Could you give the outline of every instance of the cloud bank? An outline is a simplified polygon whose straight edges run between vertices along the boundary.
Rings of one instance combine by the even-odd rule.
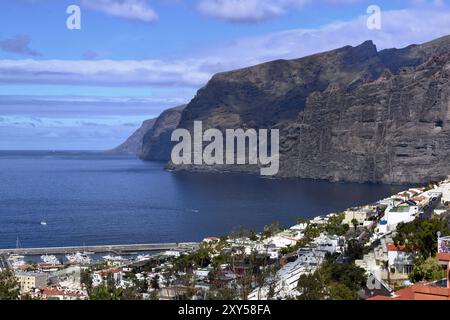
[[[369,39],[374,41],[379,49],[395,47],[403,47],[413,43],[422,43],[450,33],[450,8],[440,5],[422,5],[411,9],[382,12],[382,30],[369,30],[366,26],[366,15],[352,20],[331,23],[316,29],[296,29],[277,32],[255,37],[237,39],[226,43],[202,48],[196,53],[172,59],[154,60],[38,60],[34,59],[18,60],[0,60],[0,83],[9,84],[54,84],[87,85],[143,87],[147,86],[198,88],[206,83],[214,73],[226,71],[277,59],[293,59],[347,45],[357,45]]]

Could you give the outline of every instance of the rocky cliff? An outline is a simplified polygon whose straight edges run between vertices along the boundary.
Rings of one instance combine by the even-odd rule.
[[[168,161],[170,153],[170,134],[174,127],[192,129],[194,120],[202,120],[205,128],[280,128],[280,176],[362,182],[411,183],[442,178],[450,173],[449,79],[450,73],[450,36],[420,45],[414,45],[401,49],[378,50],[372,42],[368,41],[356,47],[349,46],[295,60],[279,60],[235,71],[215,75],[209,82],[179,114],[170,118],[170,126],[163,126],[165,130],[149,130],[144,139],[144,159],[152,159],[156,153],[159,159]],[[198,170],[226,170],[221,167],[196,166],[187,168]],[[256,168],[236,166],[233,170],[249,172]]]
[[[152,129],[157,119],[151,119],[143,122],[140,128],[135,131],[126,141],[117,147],[107,152],[110,153],[115,154],[134,155],[140,155],[142,151],[143,138],[148,131]]]
[[[183,105],[165,111],[158,117],[151,129],[146,132],[142,139],[142,151],[139,156],[145,160],[160,160],[166,161],[170,159],[171,152],[173,144],[171,141],[171,135],[174,129],[176,129],[179,124],[182,112],[187,105]]]

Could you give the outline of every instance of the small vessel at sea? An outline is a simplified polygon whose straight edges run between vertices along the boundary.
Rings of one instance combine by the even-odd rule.
[[[47,222],[46,221],[42,221],[39,223],[43,226],[47,226]]]

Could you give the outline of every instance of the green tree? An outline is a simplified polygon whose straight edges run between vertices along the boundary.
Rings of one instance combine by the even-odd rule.
[[[88,270],[81,270],[80,275],[80,281],[86,288],[89,293],[92,289],[92,281],[91,272]]]
[[[1,272],[0,273],[0,300],[17,300],[19,297],[20,291],[20,287],[16,277],[15,276],[14,272],[11,270],[5,270]]]
[[[263,230],[262,235],[264,238],[268,238],[278,233],[281,231],[281,227],[279,222],[277,221],[276,221],[264,227],[264,232]]]
[[[257,235],[256,231],[254,229],[250,229],[249,232],[249,239],[252,241],[257,241],[258,238]]]
[[[354,219],[352,219],[351,222],[353,226],[355,231],[356,231],[359,225],[359,224],[358,220]]]
[[[444,270],[437,259],[432,257],[427,258],[429,259],[424,260],[420,258],[415,262],[413,270],[409,277],[412,282],[441,280],[446,277]]]
[[[139,288],[135,287],[130,287],[125,289],[121,292],[120,299],[121,300],[140,300],[141,296],[139,290]]]
[[[329,299],[332,300],[357,300],[358,298],[355,292],[353,292],[350,288],[345,285],[341,283],[336,282],[332,282],[328,287],[329,293]]]
[[[101,285],[94,288],[93,289],[89,297],[90,300],[111,300],[111,296],[109,291],[107,287],[103,285]]]
[[[339,300],[351,300],[358,299],[357,293],[365,284],[367,280],[364,269],[358,267],[352,263],[337,263],[332,257],[328,257],[322,264],[313,274],[303,275],[299,278],[298,289],[301,294],[297,299],[304,300],[322,300],[326,299]]]
[[[352,239],[347,242],[346,255],[349,259],[352,262],[358,259],[362,259],[363,257],[364,251],[364,247],[362,243],[356,239]]]
[[[318,272],[314,272],[313,274],[302,274],[299,279],[298,284],[298,291],[301,293],[297,300],[322,300],[326,297],[326,293],[325,289],[326,287],[321,278]]]
[[[416,252],[420,254],[425,261],[429,257],[435,256],[437,251],[437,233],[440,232],[443,234],[449,234],[450,232],[443,221],[437,218],[423,220],[417,219],[409,223],[401,223],[397,228],[397,234],[393,239],[395,245],[405,245],[407,250],[411,252]]]

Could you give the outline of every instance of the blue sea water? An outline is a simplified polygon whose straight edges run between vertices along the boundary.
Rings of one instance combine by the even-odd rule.
[[[256,176],[232,174],[176,173],[164,171],[164,163],[141,161],[133,157],[80,152],[11,152],[1,151],[0,156],[0,248],[14,248],[18,238],[22,247],[169,242],[196,241],[208,236],[221,236],[240,226],[260,230],[268,223],[277,221],[286,226],[293,225],[298,217],[308,218],[331,212],[336,212],[355,205],[369,203],[401,190],[405,187],[376,184],[349,184],[293,179],[286,180],[268,179]],[[47,221],[47,226],[41,225],[41,221]]]

